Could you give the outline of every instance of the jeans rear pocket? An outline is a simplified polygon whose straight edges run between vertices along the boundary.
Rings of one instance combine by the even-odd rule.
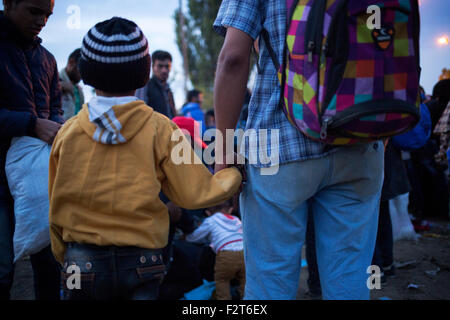
[[[160,283],[161,283],[164,278],[165,272],[165,266],[162,264],[158,264],[160,265],[155,265],[143,267],[140,267],[136,268],[136,272],[138,277],[141,282],[151,281],[157,279],[158,279]]]
[[[74,268],[74,272],[69,273],[65,272],[61,272],[61,277],[63,292],[63,300],[88,300],[93,299],[94,295],[95,279],[95,273],[84,273],[78,272],[78,270]]]

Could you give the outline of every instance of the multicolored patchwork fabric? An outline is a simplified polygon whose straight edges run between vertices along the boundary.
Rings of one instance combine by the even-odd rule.
[[[419,69],[419,17],[417,0],[286,0],[289,26],[287,31],[285,57],[279,71],[279,79],[283,89],[284,110],[290,122],[309,137],[333,145],[342,145],[354,143],[361,140],[372,141],[402,133],[414,127],[420,118]],[[368,21],[377,22],[372,13],[367,13],[369,7],[376,5],[380,10],[381,25],[369,29]]]

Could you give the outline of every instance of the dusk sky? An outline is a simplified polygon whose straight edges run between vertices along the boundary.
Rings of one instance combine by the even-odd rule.
[[[172,16],[178,6],[179,0],[56,0],[54,12],[40,36],[43,40],[43,45],[55,55],[60,69],[65,66],[68,55],[75,49],[81,45],[82,38],[89,29],[98,22],[108,19],[114,16],[120,16],[135,21],[141,28],[148,38],[151,52],[158,49],[163,49],[172,53],[174,59],[171,80],[171,86],[175,94],[178,109],[184,101],[182,59],[175,42],[175,24]],[[450,36],[450,0],[421,0],[421,15],[422,21],[421,44],[422,78],[421,82],[427,93],[431,93],[433,87],[444,68],[450,69],[450,45],[438,46],[437,39],[442,35]],[[80,25],[76,26],[75,16],[79,7],[80,17]],[[90,90],[86,87],[85,92],[89,98]],[[4,5],[0,4],[2,10]]]

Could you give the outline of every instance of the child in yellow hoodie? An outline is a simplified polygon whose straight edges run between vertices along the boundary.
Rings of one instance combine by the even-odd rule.
[[[229,168],[212,175],[197,157],[185,137],[174,123],[134,97],[135,90],[144,86],[149,79],[150,59],[147,40],[137,25],[131,21],[115,17],[94,26],[84,37],[79,68],[83,81],[95,88],[97,96],[84,106],[79,114],[68,121],[59,132],[53,144],[50,159],[49,188],[50,206],[50,230],[52,250],[56,258],[63,266],[63,299],[156,299],[160,281],[164,275],[164,265],[160,254],[167,243],[169,224],[169,215],[166,207],[159,197],[160,190],[176,205],[189,209],[197,209],[216,205],[230,198],[238,191],[242,178],[237,168]],[[179,163],[179,150],[187,151],[191,164]]]

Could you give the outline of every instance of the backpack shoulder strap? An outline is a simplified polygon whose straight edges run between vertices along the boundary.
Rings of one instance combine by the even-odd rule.
[[[274,50],[270,42],[270,39],[269,34],[267,30],[263,28],[261,32],[262,39],[265,43],[272,61],[277,71],[280,69],[280,65],[278,61],[278,59]],[[287,10],[290,10],[286,24],[286,28],[285,32],[287,33],[290,27],[292,18],[296,8],[299,1],[300,0],[294,0],[294,2],[291,8],[287,8]],[[283,51],[283,56],[284,56],[286,52],[286,48],[284,48]]]
[[[269,35],[267,30],[265,29],[264,28],[261,32],[261,35],[264,42],[268,50],[268,52],[277,71],[279,70],[280,66],[277,57],[273,48],[271,45]]]

